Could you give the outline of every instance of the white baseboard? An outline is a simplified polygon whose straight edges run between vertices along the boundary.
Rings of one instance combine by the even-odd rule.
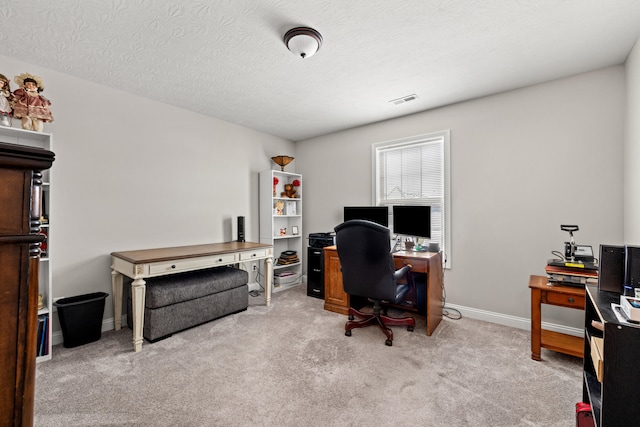
[[[529,318],[524,318],[498,313],[462,306],[451,304],[446,304],[445,309],[450,308],[458,310],[465,317],[517,328],[527,330],[531,330],[531,322]],[[545,322],[542,322],[542,328],[556,332],[580,337],[584,336],[584,329]]]
[[[256,291],[262,291],[264,290],[261,284],[260,284],[256,282],[250,282],[252,283],[248,283],[248,291],[250,292],[255,290]],[[307,283],[306,275],[303,275],[302,278],[302,283]]]
[[[531,324],[530,319],[493,312],[452,304],[448,304],[444,307],[458,310],[465,317],[517,328],[527,330],[531,330]],[[542,322],[542,328],[556,332],[580,337],[584,336],[584,329],[571,327],[546,322]],[[54,331],[52,334],[52,345],[63,344],[62,331]],[[101,328],[102,332],[114,329],[114,322],[112,317],[108,319],[104,319]],[[249,291],[254,289],[261,290],[261,287],[257,282],[249,283]],[[123,315],[121,324],[126,326],[127,316]]]
[[[62,330],[52,331],[52,345],[63,344],[64,339],[63,338]],[[114,329],[114,321],[112,317],[108,319],[103,319],[101,328],[101,332],[109,331]],[[126,326],[127,317],[124,314],[122,317],[122,325]]]

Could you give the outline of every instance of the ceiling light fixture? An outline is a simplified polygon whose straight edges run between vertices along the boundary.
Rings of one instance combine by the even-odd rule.
[[[304,59],[313,56],[318,51],[322,44],[323,39],[321,34],[313,28],[305,27],[296,27],[286,32],[284,36],[284,42],[288,49],[297,56],[299,56]]]

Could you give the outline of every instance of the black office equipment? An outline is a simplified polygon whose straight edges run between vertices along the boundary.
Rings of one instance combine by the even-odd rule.
[[[324,299],[324,247],[335,245],[335,234],[327,232],[310,233],[308,238],[309,242],[307,257],[307,295],[313,297]]]
[[[324,299],[324,250],[320,248],[309,247],[307,257],[307,296]]]
[[[237,241],[240,242],[245,242],[245,220],[244,216],[238,216],[237,219]]]
[[[625,248],[625,256],[626,260],[625,264],[625,268],[624,285],[632,288],[636,288],[640,287],[640,247],[626,245]]]
[[[389,223],[389,212],[387,206],[344,206],[343,217],[344,222],[351,220],[367,220],[387,227]]]
[[[601,291],[608,291],[622,294],[625,281],[625,247],[614,245],[602,245],[601,243],[599,253],[598,289]]]
[[[424,205],[393,205],[393,232],[397,235],[403,235],[413,237],[417,237],[431,239],[431,207]]]

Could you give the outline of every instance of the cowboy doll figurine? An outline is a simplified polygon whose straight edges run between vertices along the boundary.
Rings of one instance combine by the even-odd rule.
[[[11,126],[10,119],[12,112],[11,101],[13,97],[11,93],[10,86],[10,82],[4,75],[0,74],[0,126]]]
[[[44,90],[44,86],[40,77],[28,73],[23,73],[13,79],[20,87],[13,92],[14,98],[12,102],[14,117],[21,119],[23,129],[31,130],[39,132],[43,132],[43,122],[53,122],[53,117],[49,108],[51,101],[39,94]]]

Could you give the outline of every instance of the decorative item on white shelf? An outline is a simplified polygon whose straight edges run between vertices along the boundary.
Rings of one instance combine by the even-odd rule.
[[[43,122],[53,122],[53,117],[49,107],[52,103],[39,93],[44,90],[44,85],[40,77],[29,73],[23,73],[14,77],[14,81],[18,84],[19,88],[14,91],[12,103],[13,109],[13,116],[22,120],[22,128],[26,130],[32,130],[38,132],[43,132]]]
[[[10,102],[12,98],[10,86],[10,81],[4,75],[0,74],[0,125],[8,127],[11,127],[11,122],[12,110]]]
[[[284,155],[279,155],[271,158],[273,161],[281,167],[281,171],[285,171],[285,166],[289,164],[290,162],[294,160],[294,157],[292,157]]]
[[[281,200],[277,200],[275,203],[275,215],[283,215],[284,206],[284,202]]]
[[[297,191],[295,187],[291,184],[285,184],[284,186],[284,190],[281,194],[281,197],[292,198],[296,198],[297,196]]]
[[[296,202],[286,202],[286,215],[291,216],[296,215]]]
[[[282,228],[279,230],[280,236],[286,236],[286,228]]]
[[[294,179],[291,184],[293,185],[296,195],[295,197],[300,198],[301,196],[300,189],[301,183],[299,179]]]

